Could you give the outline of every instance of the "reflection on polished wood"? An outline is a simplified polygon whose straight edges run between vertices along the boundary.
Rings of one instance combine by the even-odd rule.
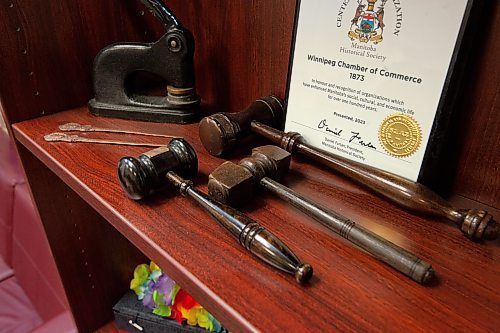
[[[44,142],[43,136],[55,130],[60,125],[71,121],[99,126],[170,134],[185,137],[195,148],[199,156],[198,184],[206,184],[208,175],[222,160],[208,155],[198,140],[196,124],[186,126],[144,123],[91,117],[85,107],[13,125],[18,140],[145,254],[154,260],[228,328],[234,331],[374,331],[379,330],[399,332],[407,329],[445,331],[496,331],[500,324],[497,312],[500,307],[498,288],[500,269],[500,246],[498,241],[482,244],[471,242],[464,237],[457,237],[454,226],[409,214],[301,157],[295,158],[285,185],[311,198],[321,204],[333,207],[343,215],[430,262],[439,274],[436,282],[427,287],[416,284],[363,252],[355,250],[341,238],[310,220],[306,216],[264,192],[243,211],[269,229],[290,246],[298,256],[315,267],[315,275],[307,288],[300,287],[287,274],[278,272],[246,255],[243,249],[227,235],[217,233],[218,226],[210,222],[194,202],[168,193],[139,205],[126,197],[116,179],[116,164],[123,155],[140,155],[145,148],[84,144],[60,144]],[[498,214],[498,210],[489,208],[491,214]],[[243,156],[234,156],[235,161]]]

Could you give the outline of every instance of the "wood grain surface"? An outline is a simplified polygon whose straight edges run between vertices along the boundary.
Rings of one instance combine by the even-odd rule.
[[[84,105],[92,96],[91,70],[95,55],[106,45],[116,42],[151,42],[162,36],[163,28],[145,9],[139,1],[91,0],[81,1],[66,0],[50,1],[24,0],[7,0],[0,3],[0,71],[2,75],[0,82],[0,93],[8,122],[13,123]],[[167,0],[167,4],[196,38],[195,64],[197,87],[207,111],[238,111],[257,97],[272,94],[284,97],[285,93],[294,15],[296,1],[284,0]],[[475,33],[470,48],[470,60],[465,67],[464,82],[453,117],[457,122],[445,151],[449,161],[438,179],[455,193],[500,209],[500,153],[499,73],[498,51],[500,46],[500,39],[495,37],[500,25],[500,1],[484,1],[485,5],[480,12],[479,23],[474,26]]]
[[[412,216],[300,157],[294,157],[289,175],[285,179],[286,185],[347,217],[421,257],[432,264],[437,274],[437,280],[429,286],[421,286],[359,250],[285,203],[263,192],[242,209],[287,243],[296,254],[315,268],[315,276],[309,285],[303,286],[296,284],[293,278],[270,267],[253,258],[193,202],[168,190],[146,202],[133,202],[125,196],[117,181],[116,174],[117,161],[124,155],[137,156],[146,149],[88,144],[46,143],[42,135],[55,131],[61,123],[71,122],[184,136],[198,152],[200,174],[195,181],[204,192],[208,174],[223,160],[209,156],[199,142],[196,124],[185,126],[136,122],[92,117],[85,107],[13,125],[16,138],[74,191],[147,256],[154,260],[173,278],[231,330],[239,332],[244,331],[296,332],[301,331],[372,331],[399,332],[405,330],[445,332],[496,331],[500,324],[498,313],[500,306],[500,243],[475,244],[463,237],[453,224]],[[91,133],[86,136],[152,141],[154,139],[125,135]],[[235,161],[250,153],[252,147],[246,146],[233,156]],[[132,259],[122,258],[125,266],[134,267]],[[56,203],[63,202],[61,195],[49,197]],[[491,212],[498,218],[498,209]],[[104,250],[102,256],[110,256]]]
[[[121,330],[118,328],[115,322],[110,322],[96,330],[95,329],[95,333],[124,333],[128,331]]]

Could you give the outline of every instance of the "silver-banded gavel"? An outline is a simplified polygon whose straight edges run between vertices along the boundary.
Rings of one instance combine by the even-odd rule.
[[[138,159],[131,157],[123,157],[118,163],[118,176],[120,184],[129,197],[134,200],[140,200],[149,196],[169,182],[176,187],[183,196],[192,198],[196,202],[237,240],[247,250],[263,261],[283,271],[294,275],[297,282],[305,283],[313,276],[313,268],[308,264],[304,263],[290,250],[288,246],[272,233],[238,210],[216,201],[196,189],[191,181],[183,179],[180,175],[191,178],[197,174],[198,164],[196,153],[190,144],[183,139],[173,139],[168,145],[152,150],[140,155]]]

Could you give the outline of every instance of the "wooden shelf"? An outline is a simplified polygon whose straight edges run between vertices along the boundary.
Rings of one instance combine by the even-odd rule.
[[[44,135],[57,130],[58,125],[68,122],[172,134],[185,137],[198,152],[200,173],[195,183],[205,192],[208,174],[224,160],[207,155],[199,142],[197,124],[189,125],[156,124],[94,117],[83,107],[12,125],[18,141],[40,160],[142,252],[157,263],[226,326],[233,331],[352,331],[403,331],[407,329],[445,331],[495,331],[500,325],[498,314],[500,307],[500,242],[481,244],[469,242],[453,224],[421,218],[404,212],[300,157],[294,157],[290,174],[284,179],[287,185],[340,213],[432,263],[438,278],[431,286],[421,286],[361,251],[290,206],[263,192],[242,210],[272,231],[290,246],[300,258],[314,266],[315,276],[309,285],[299,286],[293,278],[262,263],[250,255],[193,202],[170,191],[147,202],[133,202],[125,196],[116,179],[116,162],[123,156],[137,156],[148,149],[89,144],[48,143],[43,140]],[[119,135],[92,133],[85,136],[116,139]],[[235,161],[251,152],[247,145],[234,156]],[[144,138],[121,134],[120,139],[139,140]]]
[[[128,331],[121,330],[117,327],[116,323],[113,321],[114,322],[109,322],[109,323],[103,326],[94,332],[95,333],[125,333]]]

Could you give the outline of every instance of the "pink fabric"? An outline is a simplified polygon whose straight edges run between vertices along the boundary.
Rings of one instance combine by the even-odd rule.
[[[27,333],[44,323],[34,308],[25,292],[18,284],[16,278],[12,277],[0,283],[0,333]]]
[[[11,182],[9,177],[0,166],[0,196],[1,200],[0,207],[0,255],[9,266],[11,266],[12,258],[12,233],[13,225],[12,216],[14,192],[14,186]]]
[[[55,333],[53,332],[62,333],[76,333],[78,332],[75,325],[71,313],[68,311],[66,311],[46,322],[42,325],[38,327],[30,333]]]
[[[14,194],[14,190],[17,185],[25,182],[23,178],[20,165],[16,154],[9,137],[4,131],[0,131],[0,258],[1,256],[8,266],[12,266],[12,238],[13,222],[12,218]]]
[[[37,310],[44,320],[50,319],[69,308],[66,299],[64,290],[55,265],[43,227],[34,207],[26,185],[16,186],[13,217],[14,221],[13,240],[13,267],[19,283],[30,297]]]
[[[14,273],[11,267],[7,265],[1,256],[0,257],[0,283],[8,278],[12,277]]]
[[[8,136],[0,130],[0,333],[26,333],[34,330],[39,333],[58,332],[77,332],[71,315],[63,287],[61,282],[40,220],[31,199],[28,188],[23,178],[21,167],[16,154]]]

